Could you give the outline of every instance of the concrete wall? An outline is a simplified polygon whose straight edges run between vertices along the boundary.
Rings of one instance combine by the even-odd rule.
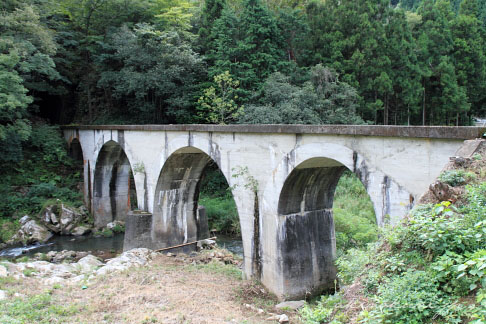
[[[108,206],[107,191],[98,191],[99,182],[106,184],[116,162],[126,170],[129,165],[133,170],[139,209],[152,213],[152,247],[188,242],[197,238],[197,213],[198,185],[205,167],[210,160],[216,162],[232,189],[239,214],[244,248],[244,272],[248,277],[257,276],[271,290],[282,298],[290,298],[328,287],[334,277],[333,262],[335,246],[332,204],[334,189],[342,171],[346,168],[358,175],[370,196],[379,226],[385,223],[397,224],[434,179],[465,139],[475,137],[485,130],[472,127],[439,128],[431,127],[420,128],[365,126],[257,126],[145,125],[141,126],[89,126],[64,128],[64,135],[70,143],[75,137],[82,145],[85,170],[85,196],[92,197],[94,218],[101,218],[97,205]],[[120,195],[115,200],[123,201],[125,192],[112,184],[109,196]],[[119,148],[118,155],[107,152],[115,147]]]

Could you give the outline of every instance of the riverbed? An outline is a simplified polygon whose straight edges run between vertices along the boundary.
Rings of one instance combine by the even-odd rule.
[[[123,252],[123,246],[124,234],[116,234],[111,237],[97,237],[92,235],[75,237],[73,236],[55,236],[47,242],[43,244],[37,244],[22,246],[21,245],[10,247],[0,251],[0,258],[5,258],[14,259],[23,256],[32,256],[37,253],[47,253],[51,251],[61,251],[65,250],[74,251],[85,251],[104,259],[110,258]],[[243,250],[241,238],[221,235],[218,236],[216,241],[219,247],[225,248],[237,255],[243,256]]]

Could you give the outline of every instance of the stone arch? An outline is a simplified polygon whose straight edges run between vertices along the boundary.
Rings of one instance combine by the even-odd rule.
[[[101,148],[97,156],[93,179],[93,188],[92,211],[96,227],[102,227],[111,222],[117,220],[124,221],[129,210],[131,210],[130,193],[132,173],[131,165],[125,152],[121,146],[113,140],[108,140]]]
[[[262,227],[264,233],[275,233],[274,241],[267,238],[264,243],[263,251],[269,251],[264,254],[262,282],[273,288],[274,292],[282,298],[296,298],[334,288],[335,271],[334,262],[336,248],[332,210],[335,189],[344,170],[348,169],[355,173],[364,185],[373,204],[378,225],[382,225],[390,211],[397,213],[398,217],[403,217],[410,207],[409,194],[383,173],[367,163],[363,156],[343,145],[327,143],[313,143],[297,147],[288,154],[274,171],[272,180],[267,185],[263,194],[265,201],[269,202],[263,212]],[[270,279],[275,272],[279,273],[279,279]],[[403,205],[400,200],[405,201]]]
[[[153,248],[158,248],[190,242],[204,238],[201,229],[204,225],[199,217],[198,210],[198,204],[199,192],[202,178],[206,169],[211,162],[217,162],[202,150],[191,146],[187,146],[178,149],[171,153],[162,168],[156,186],[154,201],[152,223],[152,236]],[[222,172],[228,182],[227,176]]]

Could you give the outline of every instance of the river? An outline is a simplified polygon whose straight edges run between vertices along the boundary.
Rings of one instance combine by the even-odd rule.
[[[71,236],[55,236],[46,243],[42,244],[36,244],[24,246],[13,246],[0,251],[0,258],[5,258],[14,259],[21,256],[32,256],[36,253],[47,253],[51,251],[60,251],[64,250],[79,251],[87,251],[104,259],[113,257],[123,251],[123,246],[124,234],[117,234],[111,237],[96,237],[91,235],[75,237]],[[235,254],[242,256],[243,250],[241,238],[219,235],[216,241],[219,247],[225,248]]]

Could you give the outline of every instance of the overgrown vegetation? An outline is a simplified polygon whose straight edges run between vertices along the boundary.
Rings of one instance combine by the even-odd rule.
[[[208,223],[210,231],[214,231],[219,233],[233,235],[237,236],[241,234],[238,212],[228,184],[224,176],[221,172],[216,164],[212,163],[206,169],[201,188],[199,204],[202,205],[206,208],[206,214],[208,218]]]
[[[322,296],[320,301],[314,305],[307,305],[300,313],[306,323],[470,323],[478,324],[486,323],[486,182],[474,183],[478,176],[476,170],[451,170],[443,173],[440,178],[452,185],[459,185],[474,182],[465,186],[465,204],[456,206],[447,201],[434,204],[416,206],[404,223],[397,227],[389,227],[382,230],[379,241],[369,245],[363,249],[350,249],[337,260],[342,291],[330,296]],[[361,304],[360,310],[355,310],[353,305],[358,299]],[[353,293],[356,299],[350,298]]]
[[[369,243],[376,241],[378,237],[378,231],[376,223],[376,218],[373,206],[364,186],[358,178],[351,171],[346,171],[341,177],[336,188],[333,206],[333,211],[336,235],[336,245],[340,253],[351,248],[362,247]]]
[[[0,202],[0,238],[4,243],[14,234],[18,227],[18,219],[24,215],[36,216],[46,204],[56,203],[58,199],[67,204],[77,207],[82,204],[82,197],[78,187],[81,177],[81,169],[77,162],[69,157],[66,148],[66,144],[60,133],[58,127],[40,124],[32,127],[32,133],[27,141],[21,146],[20,156],[1,162],[0,167],[3,173],[0,179],[0,194],[3,198]]]

